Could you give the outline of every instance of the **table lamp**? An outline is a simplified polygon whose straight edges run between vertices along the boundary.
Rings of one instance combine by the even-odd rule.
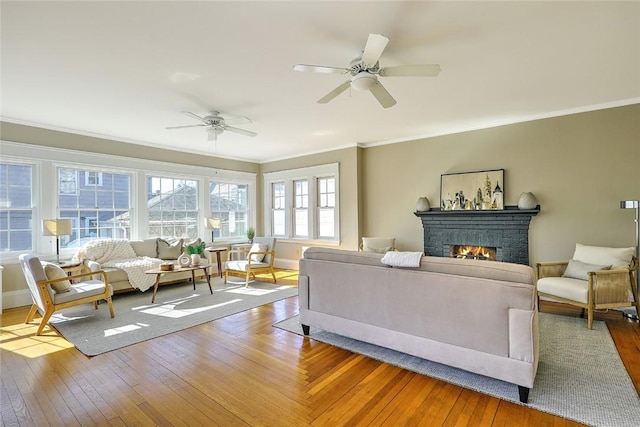
[[[64,236],[72,234],[72,220],[68,219],[47,219],[43,221],[43,236],[56,236],[56,247],[57,263],[60,264],[59,253],[59,236]]]
[[[221,219],[217,218],[207,217],[209,218],[205,218],[205,226],[207,229],[211,229],[212,237],[212,245],[214,242],[214,234],[216,229],[220,229],[221,227]]]

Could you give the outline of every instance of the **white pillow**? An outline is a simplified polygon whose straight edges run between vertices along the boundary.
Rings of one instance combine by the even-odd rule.
[[[611,265],[600,265],[585,263],[575,260],[570,260],[564,273],[563,272],[563,277],[567,277],[572,278],[583,280],[588,280],[588,272],[592,271],[603,270],[607,270],[611,268]]]
[[[43,265],[45,274],[48,280],[50,280],[68,277],[68,276],[58,265],[44,261]],[[50,284],[51,288],[57,293],[62,293],[69,292],[72,283],[68,280],[64,280],[66,281],[62,281]]]
[[[183,250],[183,239],[178,240],[172,244],[167,241],[163,239],[158,239],[158,258],[165,260],[176,260],[181,254]]]
[[[268,250],[268,245],[266,244],[262,244],[254,243],[250,249],[250,252],[264,252]],[[251,261],[254,262],[262,262],[265,256],[265,254],[251,254],[247,256],[251,256]]]
[[[573,257],[573,259],[584,263],[600,265],[611,265],[611,269],[627,269],[630,265],[635,251],[635,247],[623,248],[618,248],[594,246],[588,246],[577,243]]]

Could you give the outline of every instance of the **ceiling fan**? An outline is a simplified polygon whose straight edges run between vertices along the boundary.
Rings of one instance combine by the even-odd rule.
[[[235,132],[243,135],[253,137],[258,133],[230,126],[226,122],[237,124],[235,123],[252,123],[247,117],[230,117],[225,118],[219,111],[215,111],[211,110],[206,116],[201,117],[191,112],[185,111],[181,112],[184,114],[194,118],[202,122],[201,124],[165,127],[169,130],[196,127],[205,127],[207,131],[209,141],[216,141],[218,135],[222,134],[225,131]]]
[[[396,104],[395,100],[379,81],[377,77],[410,76],[437,76],[440,72],[440,65],[434,64],[394,66],[383,68],[379,68],[379,60],[389,40],[388,38],[378,34],[370,34],[362,54],[352,60],[347,68],[298,64],[293,67],[295,71],[327,73],[351,74],[351,78],[340,85],[316,102],[323,104],[327,103],[351,86],[356,89],[362,91],[369,90],[384,108],[388,108]]]

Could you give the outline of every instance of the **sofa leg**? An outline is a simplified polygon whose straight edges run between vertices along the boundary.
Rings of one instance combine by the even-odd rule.
[[[303,334],[305,335],[309,335],[310,331],[310,326],[308,325],[304,325],[304,324],[300,326],[302,326]]]
[[[530,389],[522,386],[518,386],[519,398],[520,402],[523,403],[527,403],[528,401],[528,397]]]

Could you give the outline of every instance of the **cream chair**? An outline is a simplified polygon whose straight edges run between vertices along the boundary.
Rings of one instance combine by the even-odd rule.
[[[57,265],[49,263],[49,266],[44,266],[37,257],[25,254],[19,256],[20,264],[31,293],[33,304],[26,318],[25,323],[30,323],[38,311],[42,317],[36,335],[41,335],[51,316],[54,312],[72,306],[92,302],[97,310],[97,301],[106,300],[112,318],[114,318],[114,311],[111,297],[113,293],[105,271],[87,271],[83,273],[68,276]],[[90,277],[95,275],[101,276],[102,280],[95,280]],[[88,279],[76,283],[79,279]]]
[[[251,276],[255,281],[255,274],[264,273],[271,273],[274,285],[276,282],[276,277],[274,267],[276,239],[272,237],[255,237],[253,240],[253,245],[248,251],[244,250],[230,250],[228,253],[228,259],[225,263],[224,283],[227,283],[227,279],[230,272],[239,274],[245,277],[245,287],[248,287],[249,281]],[[243,259],[234,260],[234,254],[240,254]]]
[[[634,248],[610,248],[577,244],[573,257],[570,261],[537,263],[537,292],[538,296],[580,307],[587,310],[587,316],[588,328],[592,330],[594,310],[635,306],[638,313],[640,313],[640,305],[638,301],[638,291],[635,284],[634,273],[637,274],[638,260],[634,255]]]
[[[381,237],[362,237],[362,241],[360,245],[359,250],[365,252],[384,253],[395,250],[395,238]]]

